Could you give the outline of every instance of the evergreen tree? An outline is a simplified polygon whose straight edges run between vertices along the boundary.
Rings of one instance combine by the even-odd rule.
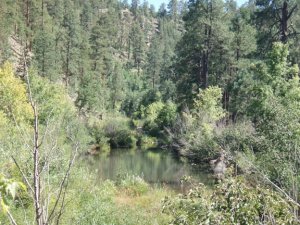
[[[90,2],[91,1],[84,1],[83,6],[83,8],[80,17],[80,22],[83,29],[84,30],[87,32],[90,31],[92,24],[92,16],[93,18],[92,12],[92,8]]]
[[[75,85],[77,78],[79,74],[79,70],[80,48],[79,50],[81,40],[80,39],[80,19],[74,8],[72,1],[66,0],[64,3],[64,14],[62,28],[61,45],[62,65],[63,75],[63,79],[67,88],[70,84]]]
[[[110,8],[108,12],[101,13],[101,14],[96,24],[92,29],[90,37],[91,52],[92,70],[100,76],[107,76],[109,69],[109,64],[111,63],[115,41],[116,35],[116,16],[114,12],[114,9]]]
[[[159,8],[158,11],[158,16],[162,18],[167,16],[166,4],[164,3],[162,3]]]
[[[110,90],[110,96],[111,106],[113,110],[119,110],[121,105],[120,104],[124,98],[124,90],[126,86],[125,85],[125,81],[123,73],[123,71],[120,64],[118,63],[114,63],[114,67],[112,68],[112,72],[109,77],[109,81],[108,86]]]
[[[33,46],[34,58],[40,75],[48,78],[53,81],[59,79],[58,75],[59,73],[59,65],[56,64],[56,59],[57,57],[55,53],[55,39],[56,37],[54,31],[53,33],[53,28],[54,24],[52,19],[49,15],[47,9],[46,11],[45,6],[41,6],[40,14],[36,16],[39,18],[39,23],[37,27],[37,31],[34,36],[33,42]]]
[[[177,21],[178,17],[178,11],[179,7],[178,0],[170,0],[169,4],[168,5],[169,12],[171,16],[171,18],[175,21]]]
[[[138,74],[140,74],[142,66],[143,66],[145,55],[145,39],[143,31],[139,23],[137,22],[135,22],[132,27],[130,35],[130,41],[132,48],[132,56],[134,61],[134,65],[137,69],[138,70]]]
[[[229,43],[232,43],[233,34],[229,29],[230,17],[230,13],[225,11],[224,4],[222,1],[216,0],[206,1],[198,0],[190,3],[189,7],[189,11],[184,18],[186,31],[182,39],[178,45],[177,50],[176,76],[175,79],[177,83],[179,93],[181,93],[183,98],[187,98],[191,100],[193,93],[196,93],[199,87],[204,88],[208,87],[210,85],[218,84],[223,86],[227,78],[226,76],[230,73],[233,57],[233,53]]]
[[[146,71],[149,82],[151,85],[153,89],[158,89],[158,87],[160,83],[160,75],[162,66],[163,58],[163,50],[159,36],[156,36],[152,42],[150,47],[147,59]]]
[[[299,34],[299,30],[294,26],[296,17],[298,10],[297,6],[299,3],[295,0],[291,1],[283,0],[270,0],[264,1],[260,0],[256,2],[256,10],[255,10],[257,29],[259,30],[258,43],[260,53],[266,53],[272,47],[272,42],[276,41],[280,41],[283,43],[287,43],[290,39],[294,38]]]
[[[255,27],[251,25],[250,18],[250,13],[248,13],[248,9],[243,7],[234,12],[234,15],[231,24],[231,28],[234,33],[234,35],[233,44],[235,53],[236,61],[238,61],[243,58],[247,57],[250,54],[255,52],[256,48],[256,31]]]
[[[140,1],[138,0],[132,0],[131,3],[131,10],[136,20],[136,17],[137,19],[140,3]]]

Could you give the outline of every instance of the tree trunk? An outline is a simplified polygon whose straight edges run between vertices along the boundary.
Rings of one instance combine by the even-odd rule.
[[[282,9],[281,13],[282,11],[281,26],[281,32],[280,41],[283,43],[287,43],[288,35],[288,21],[289,17],[288,12],[288,5],[287,1],[284,1],[282,8]]]
[[[207,88],[208,84],[208,59],[209,61],[208,54],[208,53],[205,49],[203,52],[202,60],[202,64],[201,81],[201,85],[203,88]]]
[[[33,151],[34,163],[34,193],[35,209],[35,213],[37,225],[43,225],[43,211],[40,204],[40,180],[39,163],[39,144],[38,140],[39,136],[38,125],[38,118],[37,109],[35,103],[32,102],[32,106],[34,114],[34,147]]]

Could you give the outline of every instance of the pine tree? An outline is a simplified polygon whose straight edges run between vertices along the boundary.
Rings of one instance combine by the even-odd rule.
[[[231,28],[234,33],[233,45],[235,53],[236,61],[238,61],[242,58],[244,58],[250,54],[255,52],[256,48],[256,31],[255,27],[251,25],[250,18],[250,13],[248,13],[249,10],[245,7],[246,8],[241,7],[241,8],[234,12],[234,15],[231,22]]]
[[[299,30],[294,25],[296,16],[298,11],[297,2],[296,0],[292,1],[282,0],[268,0],[266,1],[260,0],[256,2],[256,10],[255,12],[257,28],[259,30],[258,43],[259,48],[261,53],[266,53],[271,47],[273,41],[279,41],[283,43],[288,43],[289,39],[293,38],[299,34]]]
[[[64,1],[64,7],[63,28],[63,32],[61,41],[62,47],[61,53],[62,55],[62,67],[64,76],[63,79],[67,88],[70,84],[75,85],[77,78],[79,74],[79,69],[80,49],[79,49],[81,41],[80,32],[80,20],[79,16],[75,11],[74,4],[69,0]],[[73,78],[71,81],[71,77]]]
[[[39,15],[37,15],[38,23],[37,27],[37,31],[34,36],[33,43],[34,61],[35,59],[38,71],[41,76],[47,77],[51,80],[58,80],[59,69],[56,64],[56,59],[57,57],[55,53],[55,33],[53,32],[53,28],[54,24],[52,19],[49,15],[44,5],[44,1],[43,0]]]
[[[111,108],[114,110],[119,110],[119,109],[121,105],[120,104],[124,98],[125,97],[124,93],[125,85],[125,81],[123,73],[123,71],[120,64],[117,62],[115,62],[113,68],[112,67],[112,72],[109,76],[109,81],[108,86],[110,90],[110,96]]]
[[[139,23],[137,22],[135,22],[132,27],[132,29],[130,35],[130,41],[132,50],[132,54],[134,62],[134,64],[138,71],[138,74],[140,74],[142,66],[143,66],[145,55],[145,40],[143,31]]]
[[[171,16],[172,20],[174,20],[176,23],[178,19],[178,8],[179,10],[178,0],[170,0],[169,4],[168,5],[169,12]]]
[[[230,45],[232,42],[233,34],[229,29],[230,17],[229,12],[226,12],[222,1],[216,0],[205,1],[201,0],[190,2],[189,11],[184,18],[186,31],[177,48],[176,79],[178,90],[184,98],[191,98],[197,91],[199,87],[204,88],[216,84],[223,86],[226,81],[226,76],[230,73],[233,57],[233,53]]]
[[[92,8],[90,2],[91,1],[84,1],[84,3],[82,11],[80,17],[80,22],[83,29],[84,30],[87,32],[89,32],[91,28],[92,24]]]
[[[136,20],[136,17],[137,19],[140,3],[140,1],[138,0],[132,0],[131,3],[131,10]]]
[[[160,81],[160,75],[162,67],[163,58],[163,46],[161,45],[161,41],[159,37],[160,36],[156,36],[152,41],[149,51],[147,59],[146,71],[148,79],[149,84],[151,84],[153,90],[154,89],[158,89],[158,88]]]
[[[164,3],[162,3],[159,8],[158,11],[158,16],[162,18],[167,16],[166,4]]]
[[[101,13],[101,14],[96,24],[92,29],[90,37],[91,52],[92,70],[98,73],[99,76],[104,76],[108,74],[109,68],[109,64],[111,63],[113,52],[113,48],[115,43],[116,33],[117,32],[116,27],[116,16],[111,8],[110,8],[108,12]]]

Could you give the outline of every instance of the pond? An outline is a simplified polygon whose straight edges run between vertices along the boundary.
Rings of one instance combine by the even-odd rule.
[[[134,149],[113,149],[109,154],[96,156],[92,156],[88,157],[88,163],[92,172],[95,173],[96,179],[99,182],[107,179],[116,180],[118,176],[127,174],[132,175],[137,175],[143,178],[147,182],[152,185],[169,187],[177,191],[184,191],[188,187],[184,187],[179,180],[185,176],[189,176],[194,181],[206,184],[211,184],[212,181],[210,173],[208,170],[194,164],[186,162],[175,154],[171,152],[159,149],[144,150]]]

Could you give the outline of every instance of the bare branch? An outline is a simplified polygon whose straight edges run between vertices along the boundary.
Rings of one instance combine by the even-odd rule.
[[[17,225],[17,224],[9,210],[7,210],[7,214],[10,220],[11,224],[16,225]]]
[[[33,188],[34,192],[33,193],[34,200],[35,214],[37,225],[42,225],[44,224],[43,219],[43,208],[41,207],[40,192],[40,185],[39,164],[39,132],[38,115],[37,106],[33,99],[31,88],[27,64],[25,51],[23,51],[24,69],[25,77],[27,84],[29,102],[30,102],[33,111],[34,117],[34,122],[33,126],[34,130],[33,141],[33,157],[34,169],[33,174],[34,172],[33,179],[34,186]]]
[[[52,113],[53,109],[52,109],[50,113],[48,115],[46,122],[46,126],[44,134],[42,136],[40,143],[38,147],[42,147],[41,146],[43,143],[47,134],[49,126],[50,117]]]
[[[291,10],[287,17],[287,19],[289,19],[293,13],[296,8],[297,10],[297,5],[295,5]]]
[[[73,156],[70,160],[67,170],[63,179],[60,185],[58,197],[57,196],[56,201],[53,208],[52,209],[47,221],[48,222],[49,222],[53,219],[54,213],[57,207],[63,193],[63,197],[64,195],[64,186],[65,184],[68,180],[69,174],[70,176],[70,171],[75,161],[77,154],[78,149],[79,147],[77,142],[75,145],[75,152]],[[59,211],[61,211],[63,206],[62,205]]]
[[[39,173],[40,174],[44,171],[46,166],[49,162],[50,160],[49,161],[50,155],[50,154],[57,146],[57,141],[54,142],[53,140],[53,144],[50,151],[49,151],[45,157],[45,164],[41,169]]]
[[[253,169],[256,169],[254,170],[258,172],[257,173],[261,175],[263,179],[264,179],[269,183],[276,189],[281,193],[290,201],[297,206],[300,207],[300,204],[292,198],[281,188],[273,182],[263,173],[262,173],[260,169],[253,165],[249,159],[247,159],[243,154],[243,156],[247,161]]]
[[[24,138],[25,141],[27,137],[29,139],[30,138],[28,134],[27,136],[27,133],[22,130],[18,124],[15,117],[14,113],[10,113],[12,114],[15,125],[17,128],[21,136],[22,135]],[[30,144],[25,143],[28,148],[30,148],[29,145]]]
[[[16,160],[12,155],[11,157],[13,160],[18,169],[26,183],[29,188],[32,192],[33,194],[34,192],[34,191],[27,178],[20,167]]]
[[[68,181],[66,184],[66,187],[65,187],[63,195],[61,204],[60,209],[58,213],[56,224],[59,225],[59,222],[61,217],[63,213],[65,203],[65,199],[68,186]]]

